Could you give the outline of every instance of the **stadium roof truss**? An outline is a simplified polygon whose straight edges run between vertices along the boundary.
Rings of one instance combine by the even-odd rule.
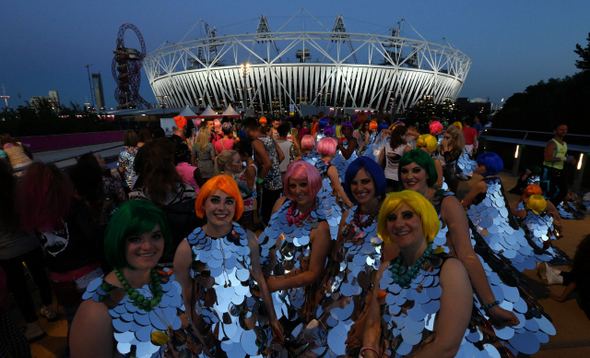
[[[448,99],[456,100],[471,66],[471,61],[465,54],[451,47],[403,37],[342,32],[336,31],[336,23],[333,31],[317,32],[267,32],[202,38],[161,48],[147,56],[144,61],[144,67],[156,98],[166,101],[169,106],[180,107],[187,105],[210,105],[214,108],[226,107],[229,103],[242,104],[246,95],[246,103],[266,112],[289,108],[290,103],[297,108],[302,104],[336,107],[371,108],[384,112],[412,108],[424,95],[430,95],[436,104]],[[250,72],[241,71],[241,64],[250,63]]]

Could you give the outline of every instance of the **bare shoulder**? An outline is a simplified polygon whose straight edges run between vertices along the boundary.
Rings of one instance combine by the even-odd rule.
[[[273,214],[279,210],[286,200],[288,198],[284,197],[281,197],[276,201],[274,207],[273,205],[272,214]]]

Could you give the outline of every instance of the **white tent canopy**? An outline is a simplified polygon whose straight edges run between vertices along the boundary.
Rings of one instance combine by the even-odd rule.
[[[187,105],[179,115],[188,119],[193,119],[197,117],[197,116],[191,108]]]
[[[240,115],[239,113],[235,111],[231,105],[232,104],[230,104],[227,109],[223,112],[221,116],[234,117],[239,117]]]
[[[197,116],[199,117],[217,117],[219,116],[216,112],[212,110],[210,106],[208,105],[204,112]]]

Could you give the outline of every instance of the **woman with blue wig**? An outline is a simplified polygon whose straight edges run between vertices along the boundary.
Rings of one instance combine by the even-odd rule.
[[[478,156],[477,161],[476,173],[483,176],[483,180],[476,183],[462,201],[463,206],[468,209],[467,214],[479,232],[494,252],[509,259],[518,270],[531,269],[536,267],[536,260],[532,247],[527,243],[524,232],[512,215],[501,180],[495,176],[503,170],[503,161],[496,153],[489,152]]]
[[[344,185],[345,192],[355,206],[343,213],[339,231],[337,245],[333,252],[333,259],[337,264],[327,285],[332,294],[334,303],[330,306],[334,319],[326,321],[333,336],[339,339],[328,340],[331,352],[336,355],[358,356],[367,312],[365,303],[370,292],[373,273],[379,268],[382,256],[386,256],[385,252],[389,252],[392,258],[393,246],[384,244],[377,234],[377,219],[381,205],[381,199],[386,187],[386,181],[382,170],[376,162],[366,156],[362,156],[352,162],[346,171]],[[334,307],[346,307],[343,313]]]

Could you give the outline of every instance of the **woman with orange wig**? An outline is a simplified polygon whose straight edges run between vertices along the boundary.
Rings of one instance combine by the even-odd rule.
[[[263,327],[258,312],[270,312],[269,322],[276,322],[271,305],[271,297],[261,270],[258,244],[255,234],[234,222],[241,218],[244,207],[237,183],[229,175],[219,175],[209,179],[201,189],[195,204],[196,214],[207,221],[204,226],[196,228],[179,246],[174,257],[174,272],[182,288],[187,315],[201,334],[201,342],[204,351],[215,357],[241,357],[261,355],[256,341],[260,341],[261,345],[266,345],[265,337],[271,337],[268,327]],[[266,304],[266,310],[258,310],[261,304]],[[280,330],[273,329],[273,335],[280,334]]]

